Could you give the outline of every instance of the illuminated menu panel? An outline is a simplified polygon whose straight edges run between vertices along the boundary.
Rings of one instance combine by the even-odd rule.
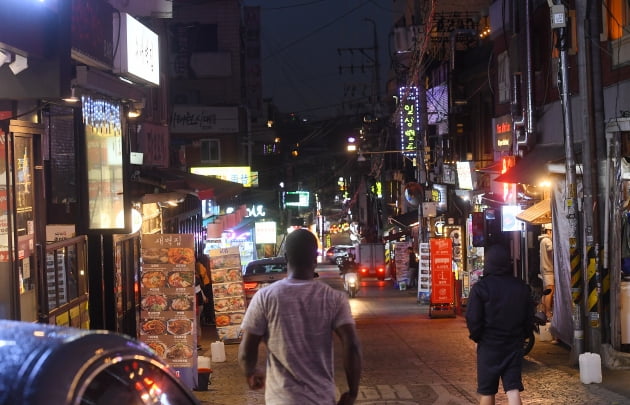
[[[195,315],[195,294],[194,290],[195,274],[194,236],[190,234],[149,234],[142,237],[141,308],[139,327],[139,339],[150,347],[171,366],[178,368],[192,368],[196,352],[195,342],[197,330],[197,319]]]

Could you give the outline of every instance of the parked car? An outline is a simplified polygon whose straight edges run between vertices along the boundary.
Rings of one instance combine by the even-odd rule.
[[[332,264],[336,264],[338,265],[342,263],[344,259],[348,257],[349,254],[355,254],[355,247],[352,245],[336,245],[329,248],[326,253],[326,261]]]
[[[255,293],[262,288],[274,282],[282,279],[287,276],[287,263],[285,257],[274,257],[272,258],[265,258],[251,261],[247,265],[243,277],[244,288],[246,300],[248,303]]]

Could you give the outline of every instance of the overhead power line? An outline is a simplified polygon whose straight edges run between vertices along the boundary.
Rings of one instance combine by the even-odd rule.
[[[326,28],[330,26],[361,8],[370,3],[369,1],[363,1],[357,6],[327,23],[321,26],[301,37],[291,42],[271,53],[262,59],[264,61],[275,56],[280,53],[293,46],[307,39]]]

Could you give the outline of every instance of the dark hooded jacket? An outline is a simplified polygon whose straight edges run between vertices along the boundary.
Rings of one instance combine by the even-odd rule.
[[[522,340],[528,335],[532,325],[534,310],[530,289],[525,283],[512,275],[509,256],[506,249],[498,244],[485,249],[484,266],[484,276],[472,287],[466,310],[466,320],[470,339],[478,343],[494,345],[522,344]]]

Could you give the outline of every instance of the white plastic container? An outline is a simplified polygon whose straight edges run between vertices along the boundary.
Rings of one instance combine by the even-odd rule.
[[[581,382],[585,384],[596,383],[601,383],[602,381],[601,358],[599,354],[587,352],[579,355],[579,360],[580,378]]]
[[[211,369],[211,361],[210,357],[204,356],[198,356],[198,368],[204,368]]]
[[[548,342],[552,340],[552,336],[549,330],[550,326],[548,322],[547,324],[540,326],[540,332],[538,340],[542,342]]]
[[[226,361],[226,357],[224,343],[220,341],[216,341],[211,344],[212,363],[213,362],[224,362]]]

